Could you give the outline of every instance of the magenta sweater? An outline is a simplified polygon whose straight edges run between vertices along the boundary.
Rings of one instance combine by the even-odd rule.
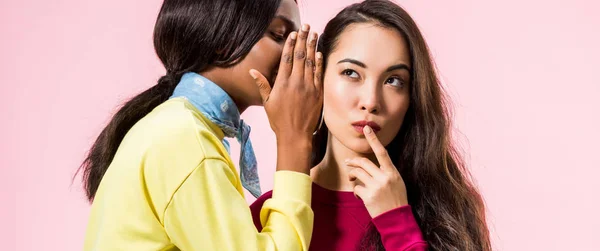
[[[414,217],[410,206],[405,206],[394,209],[380,215],[372,219],[362,201],[354,196],[353,192],[343,192],[328,190],[313,183],[312,198],[312,206],[314,213],[314,228],[310,247],[310,251],[331,250],[359,250],[360,244],[371,223],[380,234],[386,250],[390,251],[395,250],[409,251],[427,250],[427,244]],[[257,199],[251,206],[254,222],[258,230],[262,229],[260,222],[260,210],[264,202],[272,196],[271,190]]]

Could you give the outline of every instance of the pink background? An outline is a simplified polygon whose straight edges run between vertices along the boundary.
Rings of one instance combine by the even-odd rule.
[[[600,181],[600,147],[600,83],[598,79],[600,51],[600,17],[596,14],[600,7],[597,1],[514,0],[494,1],[456,0],[452,1],[406,0],[399,2],[413,15],[426,37],[439,68],[442,80],[448,87],[456,108],[456,128],[470,165],[488,205],[490,226],[495,250],[597,250],[600,225]],[[2,250],[81,250],[89,207],[85,200],[78,180],[72,184],[71,178],[88,148],[119,103],[153,84],[164,71],[154,55],[151,37],[154,23],[161,1],[83,0],[40,1],[28,0],[3,0],[0,4],[0,107],[1,111],[0,136],[0,197],[2,204],[0,212]],[[253,108],[243,115],[253,126],[253,138],[260,164],[263,190],[271,189],[274,167],[274,138],[261,107]],[[352,1],[308,0],[301,4],[302,18],[320,32],[328,19]]]

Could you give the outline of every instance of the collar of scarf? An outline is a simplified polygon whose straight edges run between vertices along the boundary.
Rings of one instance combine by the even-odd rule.
[[[257,163],[256,159],[249,136],[251,128],[240,119],[240,114],[236,105],[228,94],[216,84],[210,80],[196,73],[190,72],[184,74],[175,89],[171,98],[184,97],[198,110],[208,119],[222,130],[225,136],[231,138],[235,137],[241,146],[239,163],[242,186],[250,192],[255,197],[259,197],[261,192],[257,168]],[[229,144],[224,138],[223,143],[229,153],[230,148]]]

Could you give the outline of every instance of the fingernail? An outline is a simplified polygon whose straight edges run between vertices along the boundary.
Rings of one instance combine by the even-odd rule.
[[[321,52],[317,52],[316,57],[317,59],[321,59],[322,57],[322,53]]]
[[[317,33],[313,33],[311,37],[312,42],[313,41],[316,40],[318,36],[317,37]]]
[[[297,38],[297,33],[296,32],[292,32],[290,35],[290,37],[293,41],[294,40]]]
[[[364,132],[365,134],[369,134],[373,131],[372,130],[369,126],[365,126],[364,128]]]
[[[309,30],[309,25],[307,24],[303,24],[302,27],[302,31],[304,31],[305,32]]]
[[[249,73],[250,74],[252,78],[256,80],[257,79],[256,72],[255,74],[254,70],[250,70]]]

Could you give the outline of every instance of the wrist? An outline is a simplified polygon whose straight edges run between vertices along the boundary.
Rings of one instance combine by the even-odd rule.
[[[399,201],[395,203],[384,204],[380,203],[376,203],[375,205],[365,205],[367,208],[372,218],[374,218],[380,215],[393,210],[407,206],[409,206],[408,202],[401,202]]]
[[[284,147],[284,148],[288,147],[292,147],[297,149],[298,150],[307,150],[310,152],[312,149],[312,135],[304,135],[296,133],[297,134],[287,133],[289,134],[276,135],[277,148],[278,147]]]
[[[277,171],[285,170],[299,172],[307,174],[310,172],[311,163],[312,147],[312,142],[310,139],[299,137],[291,137],[287,138],[277,138]]]

